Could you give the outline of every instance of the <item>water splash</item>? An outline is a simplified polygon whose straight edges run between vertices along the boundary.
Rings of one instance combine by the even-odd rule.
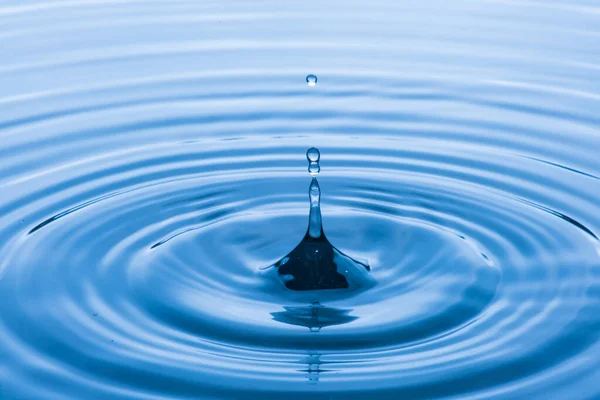
[[[323,234],[322,230],[322,226],[320,206],[320,187],[316,178],[316,176],[320,171],[320,167],[319,163],[320,159],[320,151],[313,147],[307,150],[306,156],[309,163],[308,172],[313,178],[309,187],[310,210],[308,234],[313,238],[318,238]]]
[[[309,163],[308,170],[312,178],[309,188],[310,211],[309,216],[309,225],[304,238],[290,253],[271,266],[265,269],[276,268],[278,277],[286,288],[297,291],[325,290],[330,289],[346,289],[353,290],[366,287],[373,283],[368,273],[370,267],[367,262],[360,262],[346,255],[332,245],[326,237],[323,229],[320,205],[321,190],[316,176],[320,171],[320,151],[313,147],[307,150],[306,156]]]

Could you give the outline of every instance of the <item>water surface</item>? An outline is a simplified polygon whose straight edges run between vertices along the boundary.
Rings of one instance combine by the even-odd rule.
[[[98,1],[3,1],[0,12],[0,399],[328,399],[529,398],[592,399],[600,397],[600,161],[600,9],[595,1],[422,1],[244,2],[99,0]],[[368,260],[375,286],[348,296],[320,294],[310,299],[268,278],[259,270],[289,253],[306,234],[309,209],[305,151],[313,145],[321,150],[321,219],[329,241],[352,258]]]

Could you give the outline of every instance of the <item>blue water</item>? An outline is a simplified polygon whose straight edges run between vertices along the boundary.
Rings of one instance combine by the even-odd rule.
[[[600,60],[600,6],[595,0],[301,1],[4,0],[0,5],[0,399],[470,399],[507,398],[600,399]],[[333,246],[354,259],[367,260],[374,285],[342,297],[328,290],[311,293],[291,290],[260,270],[287,255],[306,235],[310,207],[306,152],[313,145],[321,151],[319,177],[323,229]],[[312,86],[306,79],[310,73],[318,77]]]

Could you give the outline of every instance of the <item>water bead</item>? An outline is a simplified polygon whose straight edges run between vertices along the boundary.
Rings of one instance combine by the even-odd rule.
[[[309,163],[308,170],[309,174],[314,177],[315,176],[320,172],[320,167],[319,163],[320,157],[320,153],[318,149],[314,147],[312,147],[307,150],[306,155],[307,159]]]
[[[317,76],[312,74],[308,75],[307,74],[306,81],[308,84],[308,86],[315,86],[318,80]]]
[[[317,176],[320,171],[320,166],[319,164],[315,162],[310,162],[312,163],[309,163],[308,171],[311,176]]]
[[[317,162],[317,164],[320,160],[320,153],[318,149],[314,147],[312,147],[307,150],[306,156],[309,162]]]

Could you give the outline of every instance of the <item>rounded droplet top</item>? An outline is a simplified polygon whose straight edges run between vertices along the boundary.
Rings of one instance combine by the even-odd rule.
[[[317,82],[318,79],[316,75],[311,74],[306,76],[306,81],[308,84],[308,86],[315,86]]]
[[[320,158],[320,152],[317,148],[313,147],[312,147],[307,150],[306,156],[309,162],[319,162]]]

